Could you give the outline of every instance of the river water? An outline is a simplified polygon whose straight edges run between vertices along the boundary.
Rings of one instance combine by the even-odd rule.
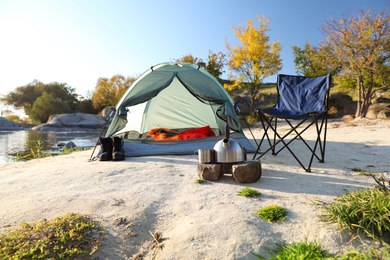
[[[0,163],[2,163],[14,160],[17,156],[21,156],[31,153],[30,149],[35,149],[38,143],[41,142],[43,147],[43,151],[54,155],[60,153],[63,145],[69,142],[73,142],[78,147],[87,148],[94,147],[100,135],[100,131],[74,131],[70,132],[48,131],[21,130],[19,131],[0,131]]]

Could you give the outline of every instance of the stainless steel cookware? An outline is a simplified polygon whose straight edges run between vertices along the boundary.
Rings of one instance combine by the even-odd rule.
[[[203,164],[208,163],[213,163],[215,162],[214,153],[214,149],[198,149],[198,157],[199,163]]]
[[[214,152],[215,162],[218,163],[232,163],[241,162],[246,160],[246,151],[244,147],[238,142],[235,140],[230,138],[230,129],[227,123],[226,128],[226,135],[224,139],[217,142],[214,146]]]

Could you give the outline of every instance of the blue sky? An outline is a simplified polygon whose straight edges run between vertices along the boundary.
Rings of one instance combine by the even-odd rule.
[[[341,18],[344,14],[355,15],[359,9],[371,9],[377,13],[389,7],[390,0],[243,0],[239,1],[223,0],[203,0],[191,1],[181,0],[150,1],[114,0],[0,0],[0,95],[30,83],[35,79],[47,83],[55,81],[65,83],[76,89],[76,93],[83,95],[93,90],[99,77],[110,77],[117,74],[128,76],[137,76],[152,66],[162,62],[170,61],[189,53],[196,57],[206,60],[209,51],[226,53],[226,40],[234,45],[238,43],[231,26],[244,25],[250,19],[256,19],[257,14],[270,18],[269,29],[270,42],[280,41],[283,48],[281,55],[283,67],[280,73],[295,74],[292,51],[291,47],[295,45],[303,47],[307,40],[314,45],[324,38],[320,28],[328,18]],[[274,81],[272,77],[265,81]]]

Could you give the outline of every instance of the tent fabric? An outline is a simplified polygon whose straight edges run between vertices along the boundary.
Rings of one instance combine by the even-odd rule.
[[[209,149],[213,148],[216,143],[221,140],[221,137],[210,137],[206,138],[198,139],[193,139],[182,141],[162,141],[146,140],[142,139],[138,140],[133,139],[124,141],[124,147],[125,155],[129,157],[149,156],[162,155],[196,155],[198,149]],[[252,143],[247,139],[243,133],[235,132],[230,135],[230,138],[233,139],[239,143],[249,152],[254,152],[255,150]]]
[[[115,114],[104,137],[121,136],[128,138],[132,141],[137,141],[141,137],[145,138],[150,130],[156,128],[167,128],[181,132],[187,130],[209,126],[217,136],[225,134],[226,122],[233,132],[242,133],[242,129],[235,111],[234,104],[230,96],[220,83],[210,73],[196,65],[187,63],[162,63],[152,67],[141,75],[129,88],[117,104]],[[176,150],[181,145],[176,145]],[[198,143],[192,140],[192,144]]]

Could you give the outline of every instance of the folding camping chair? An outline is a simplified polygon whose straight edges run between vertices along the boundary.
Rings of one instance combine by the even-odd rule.
[[[315,77],[309,77],[279,74],[277,78],[278,101],[273,108],[264,110],[258,110],[264,133],[259,143],[253,158],[254,160],[259,153],[257,160],[270,151],[276,155],[285,148],[287,149],[305,171],[311,172],[311,165],[315,156],[322,164],[325,160],[325,151],[327,127],[327,117],[329,93],[331,79],[330,75]],[[304,146],[308,147],[310,158],[308,166],[305,166],[294,151],[293,142],[296,140],[301,140]],[[312,126],[315,126],[316,136],[314,143],[310,145],[308,141],[304,140],[302,134]],[[278,119],[284,120],[290,128],[287,132],[278,131]],[[269,148],[263,152],[260,149],[265,138],[268,142]],[[268,131],[274,132],[272,140]]]

